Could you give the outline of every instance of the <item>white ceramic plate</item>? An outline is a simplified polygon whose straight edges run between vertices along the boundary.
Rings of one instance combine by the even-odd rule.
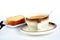
[[[5,26],[14,28],[15,27],[21,26],[25,24],[27,23],[24,23],[12,26],[13,25],[8,25],[6,21],[4,21]]]
[[[49,22],[49,26],[47,26],[51,28],[49,29],[47,29],[42,31],[39,29],[40,30],[36,32],[32,32],[24,30],[22,29],[25,27],[21,27],[20,30],[22,33],[30,35],[43,35],[48,34],[54,31],[55,31],[56,27],[57,27],[56,24],[55,24],[51,22]]]

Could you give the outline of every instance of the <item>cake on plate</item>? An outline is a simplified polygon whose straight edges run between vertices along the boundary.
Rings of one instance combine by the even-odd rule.
[[[16,25],[26,22],[25,21],[25,17],[21,15],[17,15],[17,16],[8,17],[7,20],[6,20],[8,25],[13,25],[11,26]]]

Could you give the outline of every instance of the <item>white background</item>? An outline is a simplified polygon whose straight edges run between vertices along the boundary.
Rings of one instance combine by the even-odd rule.
[[[49,35],[41,36],[29,36],[21,34],[19,31],[18,32],[16,28],[9,28],[5,27],[1,30],[0,31],[0,40],[60,40],[60,26],[59,28],[60,22],[60,14],[59,16],[60,12],[60,1],[58,0],[0,0],[0,21],[3,20],[5,20],[7,17],[15,15],[25,15],[23,16],[29,15],[35,13],[42,12],[51,13],[49,12],[53,11],[50,15],[50,21],[51,21],[57,24],[58,26],[57,27],[57,31],[56,29],[55,33]]]

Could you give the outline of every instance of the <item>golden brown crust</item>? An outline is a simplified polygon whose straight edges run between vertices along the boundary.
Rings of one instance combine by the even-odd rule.
[[[7,24],[10,25],[17,25],[25,22],[25,17],[22,16],[22,18],[17,20],[18,21],[12,20],[9,19],[11,18],[7,18]],[[17,15],[17,17],[18,17],[18,16]],[[13,18],[14,20],[14,17]],[[20,18],[20,17],[19,16],[19,18]]]

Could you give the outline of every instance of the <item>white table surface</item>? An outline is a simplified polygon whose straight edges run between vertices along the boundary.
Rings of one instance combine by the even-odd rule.
[[[53,17],[52,15],[54,14],[51,14],[50,17],[50,21],[51,21],[57,24],[57,26],[56,30],[52,33],[48,35],[38,36],[33,36],[25,35],[25,34],[20,32],[18,29],[19,28],[12,28],[6,27],[6,26],[1,29],[0,32],[0,40],[60,40],[60,28],[59,23],[60,19],[58,17],[60,17],[59,15],[57,16],[56,17],[56,13]],[[3,19],[3,18],[2,17],[2,19]]]
[[[19,0],[10,0],[9,2],[8,0],[0,0],[0,22],[1,20],[5,20],[8,16],[19,15],[19,14],[25,13],[27,15],[27,13],[35,13],[35,12],[38,12],[42,10],[43,13],[45,10],[50,10],[50,11],[53,10],[52,14],[50,14],[50,18],[49,19],[51,22],[54,22],[57,26],[56,30],[52,33],[48,35],[43,35],[43,36],[29,36],[29,35],[26,35],[22,33],[18,30],[18,28],[9,28],[9,27],[6,27],[6,26],[1,29],[0,31],[0,40],[60,40],[60,15],[59,14],[60,14],[60,6],[59,5],[60,4],[59,0],[50,0],[49,2],[48,0],[42,0],[42,1],[39,1],[39,0],[38,1],[37,0],[34,1],[34,0],[28,1],[28,0],[25,0],[25,1],[24,0],[23,1],[21,0],[19,1]],[[38,4],[38,5],[37,5]],[[50,9],[51,9],[51,10]]]

